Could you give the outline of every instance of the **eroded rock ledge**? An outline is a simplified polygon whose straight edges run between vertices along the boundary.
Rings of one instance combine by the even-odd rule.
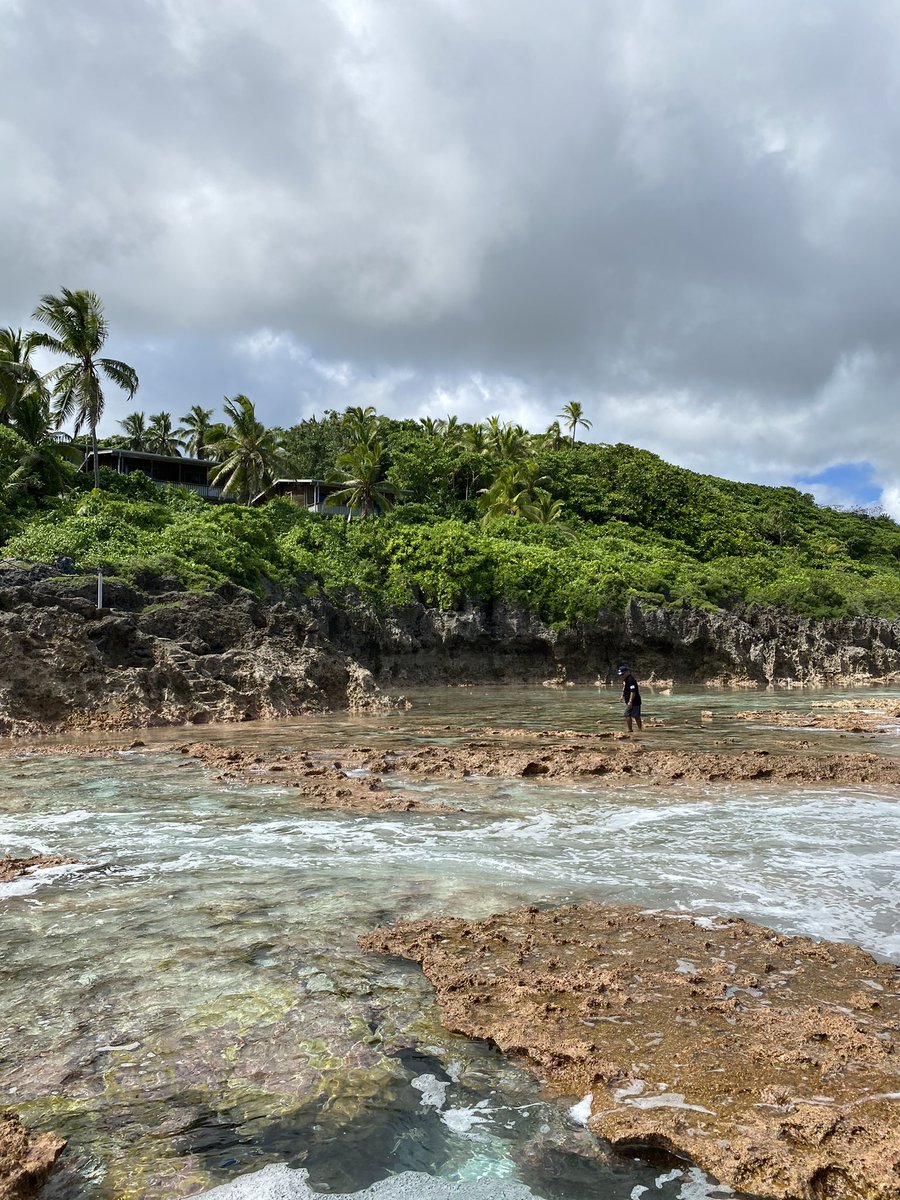
[[[364,950],[416,960],[436,989],[443,1024],[451,1030],[494,1041],[501,1050],[524,1058],[558,1093],[589,1098],[590,1126],[621,1151],[651,1147],[685,1154],[719,1180],[741,1191],[782,1200],[895,1200],[900,1190],[900,967],[879,963],[857,947],[785,936],[744,921],[655,914],[627,908],[582,905],[542,911],[529,907],[471,922],[453,918],[405,922],[360,938]]]
[[[64,1140],[50,1133],[39,1135],[31,1133],[12,1112],[0,1112],[0,1200],[29,1200],[38,1194],[55,1162],[66,1145]]]

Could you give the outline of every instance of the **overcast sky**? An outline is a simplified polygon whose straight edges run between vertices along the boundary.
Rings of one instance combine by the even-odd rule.
[[[38,297],[63,285],[99,291],[112,326],[108,352],[131,363],[142,377],[137,409],[181,413],[243,390],[266,422],[287,424],[329,408],[370,403],[392,416],[501,416],[541,430],[569,399],[580,399],[593,423],[591,440],[632,442],[692,468],[736,478],[798,484],[828,502],[877,501],[900,517],[900,8],[887,0],[553,0],[0,0],[0,324],[27,325]],[[110,390],[105,433],[129,407]]]

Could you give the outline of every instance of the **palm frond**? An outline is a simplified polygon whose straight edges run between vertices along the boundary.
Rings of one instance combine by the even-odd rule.
[[[139,386],[139,379],[136,371],[128,365],[118,360],[103,358],[97,360],[97,365],[111,381],[128,393],[129,399],[133,397]]]

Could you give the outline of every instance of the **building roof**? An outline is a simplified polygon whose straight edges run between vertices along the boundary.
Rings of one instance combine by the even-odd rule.
[[[173,456],[113,447],[99,447],[98,452],[98,458],[106,455],[121,456],[148,461],[165,462],[180,464],[210,467],[217,464],[215,460],[194,458],[178,455]],[[86,456],[89,458],[93,456],[93,450],[86,447]]]

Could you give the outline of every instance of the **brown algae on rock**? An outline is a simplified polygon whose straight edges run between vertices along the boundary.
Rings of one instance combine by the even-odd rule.
[[[502,1051],[524,1058],[559,1093],[584,1098],[576,1111],[617,1149],[639,1153],[649,1148],[687,1156],[719,1180],[743,1192],[786,1200],[896,1200],[900,1187],[900,967],[879,962],[857,947],[782,935],[739,919],[710,919],[588,904],[540,911],[532,906],[474,922],[454,918],[404,922],[360,938],[362,949],[414,959],[436,989],[443,1025],[454,1031],[493,1041]]]

